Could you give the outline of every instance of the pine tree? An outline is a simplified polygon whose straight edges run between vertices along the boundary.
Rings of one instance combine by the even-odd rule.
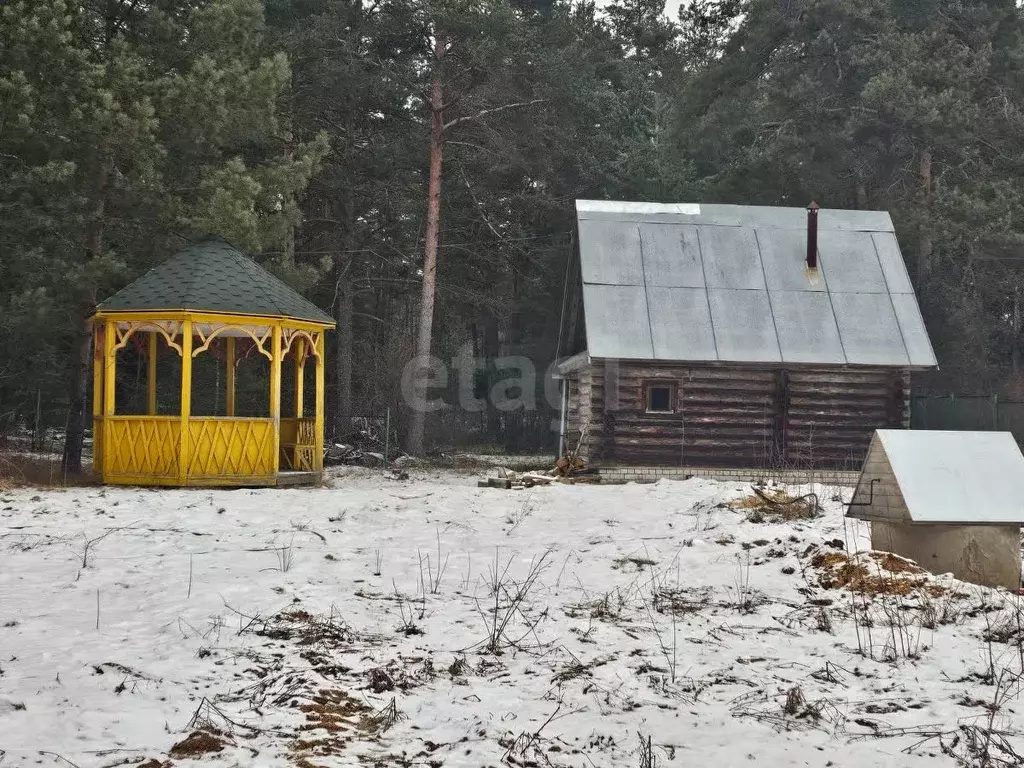
[[[317,145],[291,147],[277,120],[278,104],[291,76],[285,57],[265,51],[262,7],[258,0],[218,0],[151,4],[17,0],[0,8],[0,88],[18,95],[20,106],[17,130],[0,132],[0,157],[18,170],[0,191],[0,199],[36,223],[45,212],[47,227],[3,227],[3,249],[17,260],[32,256],[36,268],[20,287],[65,308],[67,320],[40,331],[39,344],[51,344],[69,359],[65,471],[80,470],[91,335],[85,321],[98,300],[191,236],[215,231],[252,250],[279,241],[298,210],[283,204],[305,185],[323,149]]]
[[[696,81],[679,104],[679,143],[687,145],[711,197],[738,202],[801,205],[813,198],[828,206],[891,210],[949,385],[994,386],[991,349],[993,336],[1003,335],[1006,302],[985,299],[993,286],[985,262],[995,249],[1021,242],[1020,173],[1015,158],[1021,111],[1019,34],[1022,20],[1013,3],[1002,0],[943,0],[926,4],[887,0],[779,3],[757,0],[747,4],[744,19],[724,49],[723,56]]]

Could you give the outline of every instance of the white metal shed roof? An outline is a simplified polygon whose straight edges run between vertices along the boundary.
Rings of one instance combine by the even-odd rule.
[[[1024,457],[1010,432],[929,431],[925,430],[878,430],[876,434],[881,442],[913,523],[1014,524],[1024,522]]]
[[[818,220],[819,270],[805,270],[807,213],[804,208],[689,204],[663,204],[580,200],[576,202],[587,344],[590,357],[673,361],[835,364],[928,367],[937,365],[888,212],[820,209]]]

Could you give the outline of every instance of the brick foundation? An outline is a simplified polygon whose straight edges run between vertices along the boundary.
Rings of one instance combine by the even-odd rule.
[[[748,483],[767,481],[783,484],[796,485],[815,482],[827,485],[851,487],[855,486],[859,475],[857,471],[834,470],[799,470],[795,469],[777,470],[694,467],[604,467],[599,470],[602,483],[612,484],[633,482],[642,483],[653,483],[660,479],[683,480],[693,477],[698,477],[726,481],[736,481]]]

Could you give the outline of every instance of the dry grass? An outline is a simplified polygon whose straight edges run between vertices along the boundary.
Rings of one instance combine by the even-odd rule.
[[[873,552],[869,555],[877,561],[882,569],[894,573],[898,573],[921,574],[926,572],[923,569],[911,561],[891,553]]]
[[[322,729],[334,734],[342,732],[355,731],[370,733],[374,730],[370,721],[372,709],[362,702],[353,698],[343,691],[323,689],[310,702],[299,706],[299,710],[305,714],[307,722],[301,726],[298,730],[307,731]]]
[[[374,722],[372,708],[341,690],[321,689],[310,701],[299,706],[299,710],[305,714],[306,722],[297,729],[305,735],[301,738],[296,738],[289,744],[289,757],[298,768],[312,768],[323,764],[324,758],[335,758],[341,754],[354,737],[373,737],[377,732]]]
[[[816,568],[824,569],[848,563],[849,557],[843,552],[822,552],[813,556],[811,560],[811,565]]]
[[[614,621],[620,618],[626,606],[627,598],[619,589],[605,593],[602,597],[590,599],[566,606],[564,610],[567,616],[574,618],[585,617],[605,621]]]
[[[915,564],[893,554],[876,552],[851,556],[841,551],[822,551],[815,547],[808,549],[810,567],[818,571],[818,584],[826,589],[847,589],[857,593],[871,596],[878,595],[904,596],[914,593],[924,593],[931,597],[939,597],[947,591],[943,586],[928,583],[927,573]]]
[[[697,613],[708,607],[711,601],[711,593],[710,589],[680,587],[674,588],[660,585],[652,591],[652,606],[657,613],[683,614],[690,614]]]
[[[290,759],[299,768],[314,768],[321,765],[324,758],[335,758],[341,754],[349,743],[355,739],[374,739],[405,717],[398,711],[395,698],[378,711],[340,689],[321,689],[309,702],[299,705],[298,710],[305,714],[306,722],[297,729],[306,736],[293,740],[289,746]]]
[[[239,633],[249,632],[274,640],[292,641],[301,646],[313,646],[326,650],[348,646],[355,638],[355,634],[347,624],[336,614],[313,615],[304,610],[296,609],[280,612],[268,618],[258,616],[246,617],[249,622],[240,628]]]
[[[169,757],[179,760],[184,759],[194,759],[207,754],[221,752],[227,743],[220,733],[213,731],[199,730],[192,733],[182,741],[175,744],[169,751]]]
[[[819,515],[819,508],[817,497],[813,494],[795,497],[780,489],[766,489],[754,488],[752,494],[729,502],[729,507],[736,510],[744,510],[748,521],[756,523],[771,522],[788,522],[798,520],[813,519]]]
[[[612,568],[618,570],[627,570],[634,569],[641,572],[646,567],[654,567],[658,562],[649,557],[637,555],[630,555],[617,558],[613,562]]]
[[[74,475],[65,477],[62,471],[60,459],[49,455],[31,455],[23,453],[0,451],[0,491],[21,487],[56,487],[90,485],[97,482],[91,474]]]
[[[729,507],[735,509],[739,510],[761,508],[766,504],[765,497],[776,503],[789,503],[794,499],[782,489],[776,490],[768,490],[762,491],[763,497],[755,494],[751,494],[729,502]]]

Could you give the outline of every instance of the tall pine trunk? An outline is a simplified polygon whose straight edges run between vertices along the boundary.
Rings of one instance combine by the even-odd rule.
[[[1022,316],[1020,296],[1020,285],[1015,277],[1013,284],[1013,300],[1011,321],[1012,327],[1011,371],[1015,379],[1020,374],[1021,368],[1020,338],[1022,327]]]
[[[920,225],[917,270],[917,289],[919,296],[924,296],[931,269],[931,261],[933,250],[933,239],[931,231],[931,208],[933,183],[932,152],[928,147],[922,151],[919,162],[920,193],[923,219]]]
[[[415,401],[412,405],[407,441],[407,451],[413,455],[422,455],[424,448],[426,381],[427,368],[432,344],[432,331],[436,285],[437,257],[439,243],[444,126],[443,117],[443,92],[441,80],[441,63],[444,57],[446,43],[444,35],[437,33],[434,42],[434,72],[430,100],[431,122],[429,184],[420,317],[417,337],[414,379]]]
[[[352,381],[354,348],[353,325],[353,286],[350,273],[351,263],[348,250],[336,257],[336,266],[338,285],[337,289],[338,293],[335,308],[337,351],[335,358],[336,377],[335,388],[335,438],[342,440],[351,428],[352,404]]]
[[[91,360],[91,331],[88,319],[94,310],[96,301],[95,291],[83,285],[75,318],[67,374],[69,400],[64,449],[62,460],[62,470],[65,475],[81,473],[82,469],[82,459],[85,423],[85,416]],[[84,256],[86,263],[100,255],[103,245],[106,194],[109,177],[109,160],[105,151],[100,151],[97,156],[93,173],[91,194],[92,204],[85,231]]]
[[[81,473],[83,464],[82,460],[84,437],[87,390],[91,361],[91,335],[88,318],[92,308],[84,303],[77,310],[68,365],[68,396],[69,400],[64,451],[62,459],[62,471],[66,476]]]
[[[491,394],[497,378],[497,373],[494,362],[500,351],[500,345],[498,320],[492,313],[488,313],[484,320],[483,356],[486,365],[484,379],[486,387],[484,395],[486,403],[486,426],[488,439],[495,442],[500,439],[501,423],[500,415]]]

